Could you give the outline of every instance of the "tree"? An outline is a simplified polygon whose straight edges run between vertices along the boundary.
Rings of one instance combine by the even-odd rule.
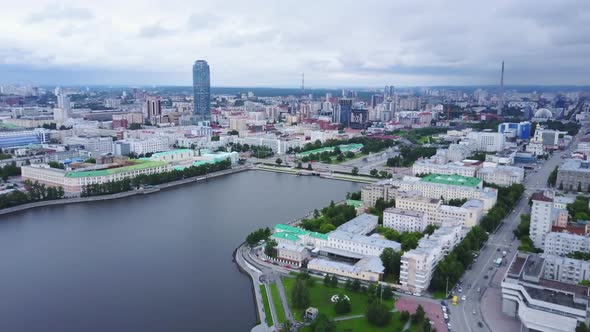
[[[337,155],[336,160],[340,162],[342,162],[344,160],[344,156],[342,154],[338,154],[340,155]]]
[[[88,158],[83,162],[88,163],[96,164],[96,159],[94,158]]]
[[[332,332],[336,331],[336,327],[335,322],[322,313],[319,313],[315,320],[310,324],[311,330],[314,332]]]
[[[344,286],[344,289],[348,291],[352,291],[353,289],[353,285],[351,280],[349,279],[347,279]]]
[[[281,158],[277,158],[275,161],[276,164],[280,166],[282,163],[283,162]]]
[[[343,314],[347,313],[351,311],[351,306],[350,301],[345,297],[346,296],[342,293],[338,295],[338,299],[335,304],[335,310],[337,314]]]
[[[292,303],[294,308],[300,309],[304,309],[308,307],[310,300],[310,295],[307,280],[300,274],[298,277],[292,290]]]
[[[358,175],[359,171],[360,170],[356,167],[353,167],[353,170],[352,168],[351,172],[353,175]]]
[[[359,292],[361,288],[361,284],[359,280],[357,279],[355,279],[352,283],[352,290],[356,292]]]
[[[586,324],[584,323],[586,322],[580,322],[577,327],[576,326],[575,332],[589,332],[590,330]]]
[[[382,327],[387,325],[390,321],[392,316],[387,307],[378,301],[374,301],[367,306],[366,316],[368,321],[371,325]]]
[[[347,152],[346,153],[346,157],[350,159],[351,159],[355,157],[355,154],[353,152],[349,151]]]
[[[212,136],[211,135],[211,140],[212,142],[217,141],[221,140],[220,139],[220,136],[216,135]]]
[[[425,312],[422,306],[420,305],[418,305],[418,306],[415,313],[412,316],[412,323],[418,324],[423,322],[425,318]]]
[[[334,274],[331,278],[330,283],[330,287],[335,288],[338,286],[338,280],[336,276]]]
[[[370,174],[371,176],[376,177],[377,177],[378,173],[378,170],[376,169],[371,169]]]
[[[590,287],[590,280],[585,279],[581,281],[578,284],[578,285],[583,286]]]
[[[270,257],[276,257],[276,250],[275,252],[276,246],[279,244],[273,239],[271,239],[266,242],[265,250],[265,254]]]
[[[403,323],[404,322],[408,321],[410,317],[410,313],[407,311],[405,310],[400,313],[400,319]]]

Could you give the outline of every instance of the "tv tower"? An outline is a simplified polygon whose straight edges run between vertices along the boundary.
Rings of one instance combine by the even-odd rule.
[[[497,115],[502,115],[502,111],[504,104],[504,61],[502,61],[501,74],[500,87],[499,98],[500,98],[498,110]]]

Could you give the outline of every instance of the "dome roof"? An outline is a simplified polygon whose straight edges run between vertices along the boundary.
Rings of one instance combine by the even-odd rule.
[[[537,110],[534,115],[535,118],[552,118],[553,116],[552,112],[549,109],[545,108],[541,108]]]

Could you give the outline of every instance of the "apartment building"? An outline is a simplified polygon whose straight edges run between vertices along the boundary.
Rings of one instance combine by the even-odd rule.
[[[551,255],[556,255],[563,256],[576,251],[585,252],[590,252],[590,237],[586,235],[575,234],[564,232],[551,232],[546,234],[544,242],[544,253]]]
[[[400,276],[400,280],[401,288],[408,291],[421,294],[428,289],[432,276],[436,269],[436,265],[461,241],[464,236],[464,232],[460,223],[452,221],[447,221],[431,235],[420,239],[419,243],[417,248],[404,253],[401,259]]]
[[[64,144],[71,145],[80,145],[84,146],[85,150],[91,153],[92,156],[99,156],[103,154],[112,153],[113,151],[113,139],[110,137],[91,137],[75,136],[64,138]]]
[[[544,248],[545,244],[545,236],[551,231],[552,219],[553,199],[549,197],[545,196],[543,192],[538,192],[532,195],[532,199],[531,218],[529,231],[530,237],[536,248]]]
[[[488,152],[493,152],[502,151],[504,147],[505,141],[505,137],[503,133],[493,132],[472,132],[467,135],[467,139],[474,143],[475,150],[479,151]]]
[[[579,260],[545,253],[541,255],[544,259],[544,278],[547,279],[573,284],[577,284],[584,280],[590,280],[590,261]]]
[[[589,289],[586,287],[560,281],[548,279],[544,273],[545,259],[538,255],[518,252],[515,256],[507,270],[501,285],[502,289],[502,311],[509,316],[518,318],[522,323],[527,331],[560,332],[570,332],[575,330],[578,323],[584,322],[588,325]],[[555,273],[549,273],[549,277]]]
[[[427,225],[427,214],[423,212],[416,211],[410,210],[405,210],[397,208],[389,208],[383,211],[383,226],[389,228],[393,229],[399,232],[423,232]]]
[[[472,227],[478,224],[483,214],[483,204],[478,200],[468,200],[463,206],[459,207],[443,205],[441,200],[437,199],[408,194],[396,197],[396,205],[399,209],[420,212],[426,215],[427,224],[432,224],[439,225],[448,220],[460,220],[464,226]]]

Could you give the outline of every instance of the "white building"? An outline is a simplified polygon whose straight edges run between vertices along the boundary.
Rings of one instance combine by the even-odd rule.
[[[476,177],[486,182],[495,184],[501,186],[509,186],[516,183],[519,184],[523,182],[524,178],[524,169],[520,167],[506,166],[490,165],[492,163],[485,163],[483,168],[479,169]]]
[[[433,174],[431,173],[446,175],[459,175],[463,176],[474,177],[478,168],[478,167],[471,164],[466,164],[462,162],[452,162],[443,164],[439,164],[428,160],[419,160],[414,163],[412,167],[412,175],[425,174]]]
[[[590,237],[588,236],[562,232],[550,232],[545,236],[544,243],[544,253],[550,255],[558,255],[562,256],[576,251],[585,252],[590,252]]]
[[[544,273],[544,259],[536,254],[517,253],[507,270],[501,285],[502,289],[502,312],[511,317],[517,317],[528,331],[559,332],[570,332],[575,330],[578,323],[583,322],[588,323],[588,287],[546,279]]]
[[[163,137],[150,137],[152,138],[138,139],[130,138],[125,140],[125,142],[129,143],[131,151],[132,152],[138,155],[149,153],[153,153],[158,152],[167,151],[172,149],[171,145],[169,142],[169,140]]]
[[[551,232],[552,220],[553,199],[546,196],[541,192],[533,194],[532,201],[531,216],[529,234],[530,232],[530,237],[534,244],[538,248],[543,249],[545,245],[545,237],[547,233]]]
[[[86,150],[91,153],[92,156],[99,156],[103,154],[113,153],[113,141],[111,137],[91,137],[73,136],[71,137],[66,137],[64,140],[64,144],[73,145],[83,145]]]
[[[505,137],[502,133],[492,132],[472,132],[467,135],[467,138],[475,144],[475,150],[480,151],[488,152],[492,152],[503,151],[505,142]]]
[[[427,225],[427,215],[423,212],[408,210],[404,210],[396,208],[387,208],[383,213],[383,226],[389,228],[393,229],[399,232],[423,232]]]
[[[417,248],[404,253],[401,259],[400,276],[400,283],[403,289],[415,293],[423,293],[428,288],[437,264],[460,242],[464,235],[462,227],[459,223],[449,221],[445,223],[431,235],[420,239],[419,243]]]
[[[581,260],[544,253],[542,256],[545,260],[544,273],[544,279],[554,280],[566,283],[577,284],[584,280],[590,280],[590,262],[588,261]]]

